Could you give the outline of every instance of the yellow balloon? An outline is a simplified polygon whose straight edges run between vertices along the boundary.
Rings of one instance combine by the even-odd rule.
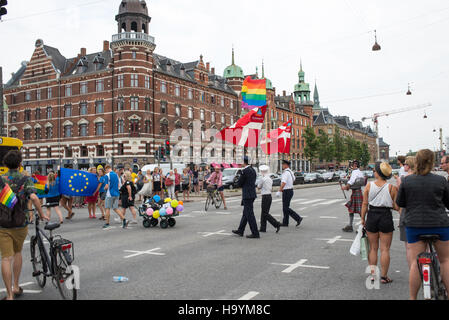
[[[165,198],[165,203],[168,203],[172,201],[172,199],[168,198],[166,200]]]
[[[153,218],[158,219],[160,216],[160,212],[159,211],[155,211],[153,214]]]
[[[172,202],[171,200],[171,204],[172,208],[177,208],[177,207],[179,204],[177,200],[173,200]]]

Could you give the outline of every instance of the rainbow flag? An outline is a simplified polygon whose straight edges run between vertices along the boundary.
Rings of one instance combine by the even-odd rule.
[[[254,80],[250,78],[252,77],[247,77],[244,81],[242,88],[242,108],[247,109],[253,109],[256,107],[262,107],[267,104],[266,99],[266,79],[258,80]]]
[[[32,178],[34,185],[34,187],[38,196],[42,196],[45,195],[45,188],[47,181],[47,176],[33,175]]]
[[[16,196],[8,184],[5,184],[5,186],[1,192],[0,193],[0,203],[1,203],[10,209],[13,209],[17,202],[18,201]]]

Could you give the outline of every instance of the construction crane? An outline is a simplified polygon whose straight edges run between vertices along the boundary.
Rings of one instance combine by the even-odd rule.
[[[372,120],[374,124],[377,137],[377,159],[380,159],[379,135],[379,118],[383,117],[387,117],[391,115],[396,114],[408,112],[410,111],[424,109],[432,106],[432,104],[430,103],[424,103],[426,104],[415,105],[417,106],[403,108],[385,112],[373,114],[375,115],[368,117],[361,118],[364,123],[367,120]]]

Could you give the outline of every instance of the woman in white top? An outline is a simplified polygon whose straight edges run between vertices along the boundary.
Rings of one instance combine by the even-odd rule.
[[[152,175],[150,171],[147,171],[143,179],[144,185],[138,194],[144,197],[144,202],[150,197],[152,196]]]
[[[375,177],[375,181],[370,183],[365,189],[363,199],[361,218],[361,223],[366,229],[370,245],[370,250],[368,259],[371,267],[372,276],[374,276],[374,267],[377,266],[378,259],[379,241],[380,239],[381,263],[381,282],[385,284],[393,282],[388,276],[388,271],[390,263],[390,249],[392,241],[394,226],[392,213],[392,209],[399,210],[396,204],[397,188],[386,182],[392,177],[392,168],[387,162],[376,163],[374,173]],[[367,220],[365,219],[368,212]]]

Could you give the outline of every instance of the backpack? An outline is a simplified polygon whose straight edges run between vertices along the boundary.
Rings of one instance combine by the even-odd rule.
[[[0,227],[7,228],[16,228],[25,226],[26,222],[26,215],[25,210],[27,201],[26,197],[25,192],[23,192],[25,182],[29,179],[26,176],[21,178],[8,179],[8,183],[5,182],[1,176],[0,179],[0,189],[5,191],[5,187],[9,186],[11,190],[15,195],[17,199],[17,202],[13,208],[11,209],[0,202]]]
[[[167,177],[165,180],[165,185],[168,187],[173,185],[173,180],[171,178]]]
[[[125,184],[127,183],[123,184],[119,191],[120,191],[122,197],[128,197],[127,184]],[[132,198],[134,198],[137,193],[137,190],[134,184],[135,183],[130,182],[130,183]]]

